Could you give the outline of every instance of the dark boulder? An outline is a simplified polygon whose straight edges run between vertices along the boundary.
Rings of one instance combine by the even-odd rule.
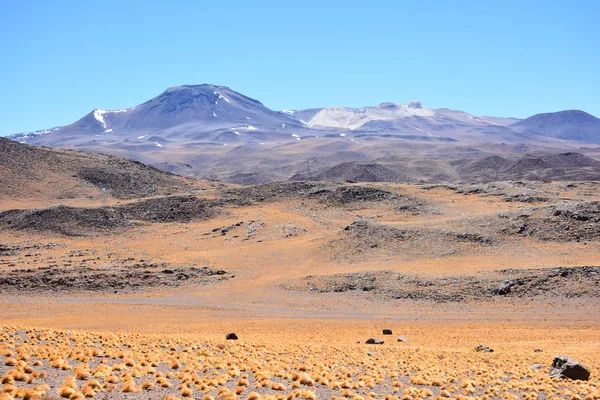
[[[383,335],[392,335],[392,330],[390,329],[383,329]]]
[[[231,332],[226,335],[226,340],[238,340],[238,335],[237,337],[236,333]]]
[[[480,345],[475,348],[475,351],[479,352],[483,352],[488,353],[494,352],[495,351],[487,346],[483,345]]]
[[[384,344],[384,341],[380,339],[372,338],[368,338],[365,343],[368,344]]]
[[[563,378],[575,380],[588,380],[590,376],[590,370],[584,366],[577,361],[569,357],[565,356],[556,356],[553,361],[551,368],[550,375],[551,378]]]

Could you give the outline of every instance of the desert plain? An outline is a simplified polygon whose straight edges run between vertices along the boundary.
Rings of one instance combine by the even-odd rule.
[[[167,193],[119,196],[91,187],[68,186],[74,195],[57,199],[40,186],[27,198],[4,197],[0,217],[0,399],[343,399],[495,399],[600,399],[600,349],[599,184],[594,182],[503,182],[474,185],[448,185],[330,182],[286,182],[246,187],[182,179]],[[571,356],[590,370],[590,380],[549,378],[553,358],[559,355]],[[238,340],[226,340],[227,333],[235,333]],[[370,337],[383,344],[365,344]]]

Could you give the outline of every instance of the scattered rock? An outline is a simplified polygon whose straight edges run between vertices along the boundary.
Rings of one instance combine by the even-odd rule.
[[[368,338],[365,343],[368,344],[384,344],[384,341],[380,339],[372,338]]]
[[[392,330],[390,329],[383,329],[383,335],[392,335]]]
[[[534,349],[534,353],[540,353],[544,351],[541,349]]]
[[[448,235],[454,237],[457,241],[462,242],[475,243],[480,244],[491,245],[497,241],[492,238],[487,237],[477,233],[467,232],[449,232]]]
[[[522,279],[509,279],[511,280],[506,280],[502,282],[498,288],[494,291],[494,294],[498,295],[502,295],[504,296],[510,294],[513,287],[524,284],[524,280]]]
[[[584,366],[577,361],[567,356],[556,356],[553,361],[551,368],[550,375],[551,378],[562,378],[576,380],[588,380],[590,376],[590,370]]]
[[[236,333],[231,332],[226,335],[226,340],[238,340],[238,335],[237,337]]]
[[[543,366],[540,364],[535,364],[529,367],[531,369],[539,370],[543,369]]]
[[[478,352],[480,352],[491,353],[495,351],[487,346],[483,345],[478,345],[480,346],[475,347],[475,351]]]
[[[408,339],[404,337],[401,337],[401,336],[397,338],[397,342],[402,342],[407,343],[408,341]]]

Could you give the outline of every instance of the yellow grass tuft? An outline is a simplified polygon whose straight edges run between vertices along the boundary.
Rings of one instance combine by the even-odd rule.
[[[184,386],[181,390],[181,395],[184,397],[191,397],[193,394],[193,390],[190,388],[186,386]]]
[[[10,357],[12,358],[7,358],[4,363],[7,366],[16,366],[18,362],[17,359]]]
[[[60,387],[58,391],[58,393],[61,397],[65,398],[70,399],[74,396],[79,394],[77,390],[74,388],[70,386],[65,385],[61,387]]]
[[[137,387],[134,381],[132,380],[128,380],[123,383],[123,385],[121,391],[123,393],[136,393],[141,391],[141,388]]]

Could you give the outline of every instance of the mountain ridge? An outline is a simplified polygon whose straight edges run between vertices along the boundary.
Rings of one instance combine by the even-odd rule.
[[[142,131],[148,134],[166,130],[167,137],[186,136],[214,141],[217,132],[217,142],[227,142],[222,138],[240,136],[239,130],[261,130],[273,133],[293,126],[292,140],[297,139],[299,134],[315,134],[320,130],[351,130],[411,134],[421,132],[428,136],[436,136],[436,131],[454,129],[456,134],[463,133],[462,129],[480,128],[485,129],[494,126],[505,127],[516,133],[547,137],[565,140],[575,140],[594,143],[600,142],[600,119],[580,110],[571,110],[537,114],[522,120],[512,117],[478,116],[463,111],[446,108],[430,109],[417,100],[405,103],[383,102],[374,106],[353,107],[333,106],[301,110],[271,110],[258,100],[235,91],[227,86],[204,83],[169,87],[157,96],[133,107],[115,110],[96,108],[71,124],[30,132],[17,133],[6,137],[25,143],[60,147],[64,145],[82,146],[81,134],[102,139],[87,140],[93,144],[93,140],[114,141],[113,134],[125,135]],[[146,136],[140,134],[130,140],[141,140]],[[73,135],[78,135],[80,140],[74,140]],[[474,135],[468,135],[470,140],[474,140]],[[57,138],[47,140],[48,136]]]
[[[405,104],[386,102],[358,108],[330,107],[299,110],[272,110],[259,101],[222,85],[201,84],[173,86],[155,97],[134,107],[116,110],[95,109],[69,125],[9,136],[13,140],[34,145],[62,148],[127,157],[177,174],[233,182],[259,182],[285,180],[304,174],[307,162],[313,159],[318,161],[320,169],[334,168],[327,176],[355,176],[354,172],[341,172],[345,167],[339,164],[353,162],[371,162],[380,159],[408,158],[412,160],[433,160],[430,164],[443,170],[433,172],[431,168],[422,166],[423,171],[411,169],[419,181],[450,177],[443,171],[446,159],[478,158],[490,155],[512,155],[528,152],[562,153],[579,151],[583,144],[600,142],[598,119],[582,111],[541,114],[522,120],[507,117],[477,116],[464,111],[445,108],[432,109],[416,100]],[[584,153],[593,157],[599,152],[588,146]],[[386,175],[385,170],[372,173]]]

